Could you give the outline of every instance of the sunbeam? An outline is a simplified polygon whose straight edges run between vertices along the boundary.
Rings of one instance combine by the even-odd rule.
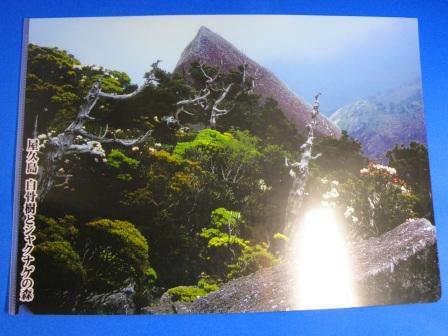
[[[315,309],[349,307],[356,306],[356,295],[353,283],[352,268],[347,245],[343,234],[343,230],[337,220],[333,210],[329,208],[317,208],[307,213],[296,237],[292,242],[292,246],[295,283],[295,292],[292,296],[292,302],[295,309]]]

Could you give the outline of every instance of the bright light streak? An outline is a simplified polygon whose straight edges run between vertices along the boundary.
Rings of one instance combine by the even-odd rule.
[[[355,291],[353,284],[352,268],[348,250],[341,226],[337,221],[332,208],[318,208],[307,213],[296,238],[292,241],[293,247],[293,264],[297,267],[294,271],[295,281],[295,291],[292,298],[293,308],[298,310],[331,308],[352,307],[357,305]]]

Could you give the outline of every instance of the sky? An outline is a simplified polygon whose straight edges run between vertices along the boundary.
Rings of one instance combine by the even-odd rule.
[[[407,83],[420,77],[420,66],[417,19],[407,18],[394,18],[274,15],[266,16],[231,16],[210,15],[206,16],[163,16],[30,19],[29,42],[43,46],[57,47],[68,51],[84,64],[94,64],[126,72],[136,84],[142,83],[144,74],[155,60],[162,59],[160,67],[169,71],[173,70],[183,49],[195,36],[199,28],[203,25],[225,38],[249,57],[268,68],[293,91],[310,103],[315,93],[322,92],[321,105],[322,112],[328,115],[346,104]]]

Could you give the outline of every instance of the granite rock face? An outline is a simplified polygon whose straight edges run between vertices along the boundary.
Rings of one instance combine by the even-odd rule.
[[[178,301],[172,301],[167,291],[161,297],[156,305],[143,308],[142,311],[143,314],[148,314],[152,315],[161,314],[182,314],[189,313],[190,309],[191,303],[182,302]]]
[[[305,131],[305,125],[311,120],[311,106],[305,102],[291,91],[270,71],[251,59],[222,37],[203,26],[199,30],[196,36],[187,46],[182,53],[174,71],[183,72],[188,80],[188,71],[191,63],[195,61],[201,61],[207,65],[219,68],[222,61],[222,71],[233,70],[247,61],[247,69],[249,74],[253,77],[259,78],[256,82],[254,92],[264,98],[272,98],[277,101],[279,106],[288,119],[294,124],[299,131]],[[320,115],[318,119],[319,123],[316,130],[317,136],[333,136],[338,137],[341,130],[324,116]]]
[[[131,283],[126,286],[115,291],[107,293],[92,295],[86,299],[83,305],[84,313],[107,314],[133,314],[135,311],[134,298],[135,292],[134,288],[134,284]]]
[[[394,304],[436,301],[440,298],[440,283],[438,267],[438,260],[436,250],[435,228],[427,219],[418,219],[401,225],[377,238],[372,238],[354,245],[353,250],[356,255],[355,273],[358,292],[363,293],[363,304],[368,305]]]
[[[352,283],[358,297],[355,306],[429,302],[438,300],[440,296],[440,285],[435,242],[435,228],[427,219],[418,219],[402,224],[381,236],[349,244],[348,249],[353,261],[352,272],[353,276]],[[168,293],[163,294],[156,305],[140,309],[138,313],[147,314],[229,313],[298,310],[301,305],[300,296],[294,295],[300,285],[295,270],[301,269],[297,260],[291,260],[229,282],[216,291],[191,303],[172,301]],[[87,298],[83,305],[84,313],[109,314],[136,314],[134,299],[135,291],[132,283],[120,289],[109,293],[94,295]],[[333,281],[330,276],[327,281]]]
[[[425,219],[420,219],[404,223],[381,236],[352,244],[350,250],[354,260],[354,285],[360,298],[357,306],[424,302],[436,301],[440,296],[440,286],[435,243],[435,227]],[[297,285],[293,272],[294,268],[294,260],[261,270],[248,276],[237,279],[226,284],[219,290],[195,301],[188,310],[192,313],[217,313],[263,311],[284,311],[296,309],[298,302],[292,302],[293,298],[291,294],[295,289]]]

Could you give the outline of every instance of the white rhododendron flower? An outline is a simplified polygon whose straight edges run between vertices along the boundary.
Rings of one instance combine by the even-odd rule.
[[[100,157],[105,157],[105,152],[100,142],[96,141],[88,141],[87,144],[88,148],[89,147],[92,154],[102,156]]]
[[[345,212],[344,213],[344,217],[349,218],[354,212],[354,208],[352,207],[347,207]]]
[[[396,169],[394,168],[379,164],[373,164],[372,167],[379,170],[384,170],[388,172],[389,174],[394,175],[396,174]]]
[[[330,191],[329,191],[324,194],[323,193],[323,198],[327,200],[328,199],[332,199],[337,198],[339,197],[339,193],[336,188],[332,187]]]
[[[138,151],[139,151],[140,148],[138,146],[134,146],[134,148],[133,146],[131,150],[135,152]]]
[[[387,171],[392,175],[395,175],[396,173],[396,169],[391,167],[388,167]]]
[[[265,179],[259,179],[258,181],[259,189],[264,192],[265,191],[271,190],[273,188],[269,186],[268,186],[264,180]]]

